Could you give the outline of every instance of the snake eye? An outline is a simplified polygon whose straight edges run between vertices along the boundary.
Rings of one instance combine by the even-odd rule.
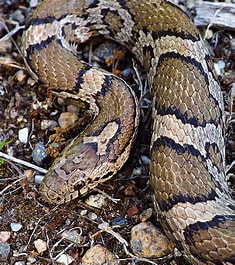
[[[53,203],[59,205],[65,203],[65,200],[62,198],[64,197],[58,196],[53,200]]]

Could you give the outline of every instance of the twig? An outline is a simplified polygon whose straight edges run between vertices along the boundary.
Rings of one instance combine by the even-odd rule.
[[[205,40],[208,34],[208,32],[211,26],[213,26],[213,22],[214,22],[218,14],[223,8],[221,7],[220,9],[216,10],[216,11],[210,21],[210,22],[207,27],[204,35],[204,40]]]
[[[21,181],[21,180],[25,178],[25,176],[21,177],[20,178],[16,180],[12,183],[7,186],[2,190],[0,191],[0,195],[4,194],[5,191],[9,189],[17,183]]]
[[[127,241],[118,233],[114,231],[113,230],[114,226],[112,227],[111,228],[107,222],[103,222],[97,227],[101,230],[99,231],[93,235],[92,234],[92,238],[96,236],[98,234],[104,232],[106,232],[110,234],[118,240],[123,246],[125,253],[131,257],[133,259],[147,263],[155,265],[159,265],[158,264],[148,259],[135,256],[135,255],[130,252],[129,251],[127,248],[129,245]],[[172,255],[168,255],[167,257],[157,258],[160,260],[162,260],[168,258],[172,258]]]
[[[0,19],[0,23],[2,24],[4,28],[8,33],[1,38],[0,39],[0,43],[4,41],[9,39],[10,38],[16,33],[20,30],[25,28],[25,26],[19,26],[19,23],[18,22],[14,23],[12,23],[16,25],[15,28],[10,31],[9,31],[7,26],[6,25],[4,20],[2,19]],[[11,22],[13,22],[12,20]]]
[[[18,159],[14,157],[8,155],[2,152],[0,152],[0,157],[6,160],[7,161],[12,161],[19,164],[23,165],[29,168],[31,168],[35,170],[44,174],[48,173],[47,172],[47,170],[43,168],[37,166],[33,164],[20,159]]]
[[[121,199],[116,199],[108,195],[108,194],[101,190],[97,188],[93,188],[93,190],[99,192],[100,193],[112,201],[112,202],[117,203],[121,201]]]
[[[37,81],[38,79],[37,75],[33,72],[26,59],[21,50],[18,46],[17,44],[12,37],[14,34],[20,30],[25,28],[25,26],[19,26],[18,22],[14,23],[17,26],[12,30],[10,32],[4,20],[0,18],[0,23],[3,24],[4,29],[8,32],[5,36],[0,39],[0,43],[8,39],[11,39],[12,42],[16,48],[18,52],[22,57],[24,61],[24,63],[28,71],[34,80]],[[23,67],[22,69],[24,69]]]

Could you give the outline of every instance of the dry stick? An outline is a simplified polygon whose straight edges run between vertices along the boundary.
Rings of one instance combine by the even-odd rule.
[[[0,197],[3,193],[4,194],[5,191],[9,189],[17,183],[26,178],[24,177],[26,176],[24,176],[20,178],[15,181],[9,185],[5,187],[5,188],[0,191]]]
[[[0,17],[0,22],[8,33],[4,36],[1,39],[0,37],[0,42],[2,42],[9,39],[10,38],[16,33],[20,30],[25,28],[25,26],[20,26],[18,22],[13,23],[13,21],[11,21],[13,25],[14,23],[15,27],[15,28],[10,31],[9,30],[5,23],[5,21],[1,18]]]
[[[92,239],[93,238],[98,234],[104,232],[106,232],[110,234],[118,240],[122,245],[126,254],[130,256],[133,259],[144,262],[149,263],[154,265],[158,265],[158,264],[148,259],[144,258],[138,257],[131,253],[127,248],[129,245],[127,241],[117,232],[116,232],[111,228],[115,228],[115,226],[111,227],[109,225],[107,222],[103,222],[97,227],[101,230],[92,235]],[[168,255],[169,258],[172,258],[172,255]],[[163,258],[157,258],[160,260],[165,259]]]
[[[197,4],[196,9],[196,16],[194,19],[194,24],[198,27],[204,27],[211,23],[212,22],[214,27],[224,30],[224,29],[231,30],[233,31],[235,26],[234,13],[235,15],[235,7],[234,3],[221,3],[223,2],[216,3],[205,1],[199,1],[201,2]],[[216,15],[216,19],[214,19],[215,17],[215,13]],[[220,10],[219,13],[216,11]]]
[[[213,22],[214,22],[218,14],[223,8],[221,7],[220,9],[216,10],[215,14],[214,15],[211,19],[209,24],[206,29],[206,31],[204,35],[205,35],[204,37],[204,41],[205,40],[208,34],[208,32],[211,26],[213,26]]]
[[[17,33],[20,29],[24,29],[26,27],[24,26],[19,26],[18,22],[14,23],[17,26],[11,31],[10,32],[4,20],[0,18],[0,24],[2,24],[4,28],[8,33],[3,37],[0,39],[0,43],[8,39],[11,39],[12,42],[21,56],[22,56],[24,63],[28,71],[32,77],[35,81],[38,81],[38,79],[37,75],[33,72],[26,59],[21,50],[16,43],[12,37],[15,33]],[[24,68],[20,68],[19,66],[19,69],[26,69]]]
[[[43,168],[37,166],[33,164],[20,159],[18,159],[12,156],[10,156],[2,152],[0,152],[0,158],[2,158],[6,160],[7,161],[12,161],[19,164],[23,165],[29,168],[31,168],[35,170],[44,174],[48,173],[47,172],[47,170]]]

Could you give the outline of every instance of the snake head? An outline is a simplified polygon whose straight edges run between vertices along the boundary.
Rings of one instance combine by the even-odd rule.
[[[40,193],[44,201],[46,201],[52,204],[61,204],[66,203],[76,198],[80,198],[86,195],[95,187],[100,183],[105,181],[110,178],[116,173],[116,169],[110,166],[110,157],[106,155],[101,155],[98,151],[97,147],[93,144],[80,142],[79,145],[73,144],[67,148],[70,150],[64,150],[66,155],[63,155],[55,160],[53,164],[43,180],[40,187]]]

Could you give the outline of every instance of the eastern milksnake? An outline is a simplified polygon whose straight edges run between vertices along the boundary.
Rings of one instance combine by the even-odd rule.
[[[142,64],[148,73],[148,79],[153,95],[153,118],[150,167],[151,183],[154,192],[153,199],[157,214],[168,237],[175,242],[177,246],[192,264],[235,264],[235,224],[234,203],[229,194],[225,179],[224,128],[224,109],[222,95],[208,52],[195,26],[181,10],[168,1],[118,0],[105,1],[99,0],[49,0],[43,2],[36,10],[28,21],[23,38],[23,50],[31,68],[41,82],[48,87],[54,95],[79,102],[95,117],[90,127],[67,146],[60,157],[55,160],[40,188],[41,195],[47,202],[59,204],[67,202],[87,192],[116,173],[128,157],[138,125],[139,115],[136,97],[126,83],[113,75],[80,62],[75,55],[77,44],[88,41],[92,37],[102,36],[116,41],[126,46]]]

